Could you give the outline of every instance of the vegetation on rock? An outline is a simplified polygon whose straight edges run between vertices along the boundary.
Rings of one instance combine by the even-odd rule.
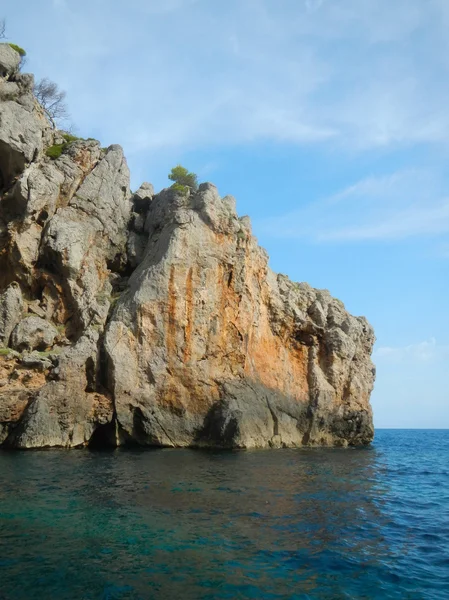
[[[9,46],[17,52],[21,57],[25,57],[26,55],[26,51],[21,47],[16,44],[12,43],[9,43]]]
[[[60,157],[68,145],[67,143],[62,143],[64,144],[56,144],[52,146],[49,147],[46,151],[46,156],[47,156],[53,160],[55,160]]]
[[[196,191],[198,188],[198,184],[197,175],[189,171],[185,168],[179,164],[173,168],[168,176],[170,180],[175,182],[171,187],[177,190],[185,193],[187,188],[191,189],[192,191]]]
[[[65,133],[61,135],[66,141],[67,143],[71,143],[79,140],[83,140],[84,139],[69,133]]]
[[[54,160],[60,157],[71,143],[81,140],[82,141],[86,141],[85,139],[74,135],[69,133],[63,133],[62,137],[66,142],[59,144],[55,144],[49,147],[46,151],[46,156]],[[92,138],[88,138],[88,140],[97,141]]]
[[[190,188],[188,186],[178,183],[174,183],[171,187],[171,189],[177,192],[182,195],[186,196],[188,193]]]

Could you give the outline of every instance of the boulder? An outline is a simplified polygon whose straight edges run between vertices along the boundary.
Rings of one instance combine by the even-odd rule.
[[[58,331],[55,326],[41,318],[36,316],[29,316],[22,320],[14,329],[11,336],[11,345],[16,351],[31,350],[46,350],[53,346],[55,340],[58,335]]]
[[[140,187],[133,195],[132,199],[134,210],[138,213],[144,213],[148,212],[149,207],[152,200],[154,196],[154,188],[152,184],[145,181]]]
[[[4,101],[13,100],[18,98],[20,93],[20,89],[17,83],[13,82],[5,81],[0,81],[0,101]]]
[[[30,368],[37,369],[41,371],[44,371],[52,367],[53,365],[52,361],[48,357],[44,355],[44,356],[35,351],[28,354],[24,353],[20,361],[22,366],[26,368]]]
[[[11,47],[9,43],[0,43],[0,77],[7,78],[13,75],[18,72],[22,58],[18,52]]]

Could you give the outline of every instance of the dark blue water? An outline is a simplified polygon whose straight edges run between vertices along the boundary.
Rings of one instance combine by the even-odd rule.
[[[184,450],[117,451],[108,453],[69,451],[0,452],[0,596],[2,600],[222,599],[247,598],[332,599],[449,599],[449,431],[394,431],[378,430],[374,446],[364,449],[320,449],[232,452],[207,452]]]

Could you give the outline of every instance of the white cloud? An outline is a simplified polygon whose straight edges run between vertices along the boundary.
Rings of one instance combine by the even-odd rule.
[[[65,10],[26,12],[31,22],[27,36],[37,36],[28,63],[67,88],[72,114],[82,130],[100,129],[125,145],[127,152],[147,150],[156,153],[166,147],[179,148],[269,140],[301,144],[325,142],[358,150],[424,143],[446,143],[449,138],[449,75],[446,4],[440,0],[340,0],[336,2],[317,0],[274,2],[270,0],[230,0],[226,4],[199,0],[132,0],[128,3],[110,3],[103,0],[80,0],[69,5],[63,0],[51,0]],[[54,52],[54,30],[59,31],[58,53]]]
[[[436,175],[425,170],[405,170],[388,175],[366,178],[327,198],[303,205],[299,209],[281,216],[268,218],[255,224],[258,231],[273,237],[287,237],[319,242],[345,242],[369,240],[391,240],[417,236],[440,235],[449,233],[449,198],[444,196],[444,184],[440,183]]]
[[[393,347],[385,346],[377,348],[373,354],[374,361],[391,362],[427,362],[449,358],[449,345],[439,345],[434,337],[428,340],[401,347]]]

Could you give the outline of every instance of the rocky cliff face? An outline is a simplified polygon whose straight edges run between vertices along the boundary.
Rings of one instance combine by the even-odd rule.
[[[0,444],[11,447],[80,446],[86,444],[245,447],[366,444],[374,437],[369,399],[375,375],[370,356],[375,335],[367,321],[347,314],[342,303],[326,292],[273,273],[268,266],[268,257],[252,235],[248,217],[238,218],[233,197],[221,198],[213,184],[202,184],[196,193],[184,194],[168,188],[157,195],[148,183],[131,195],[127,164],[119,145],[102,150],[95,140],[67,140],[49,124],[32,93],[33,76],[17,74],[18,59],[0,43]],[[63,149],[59,158],[49,158],[46,151],[57,144]]]

